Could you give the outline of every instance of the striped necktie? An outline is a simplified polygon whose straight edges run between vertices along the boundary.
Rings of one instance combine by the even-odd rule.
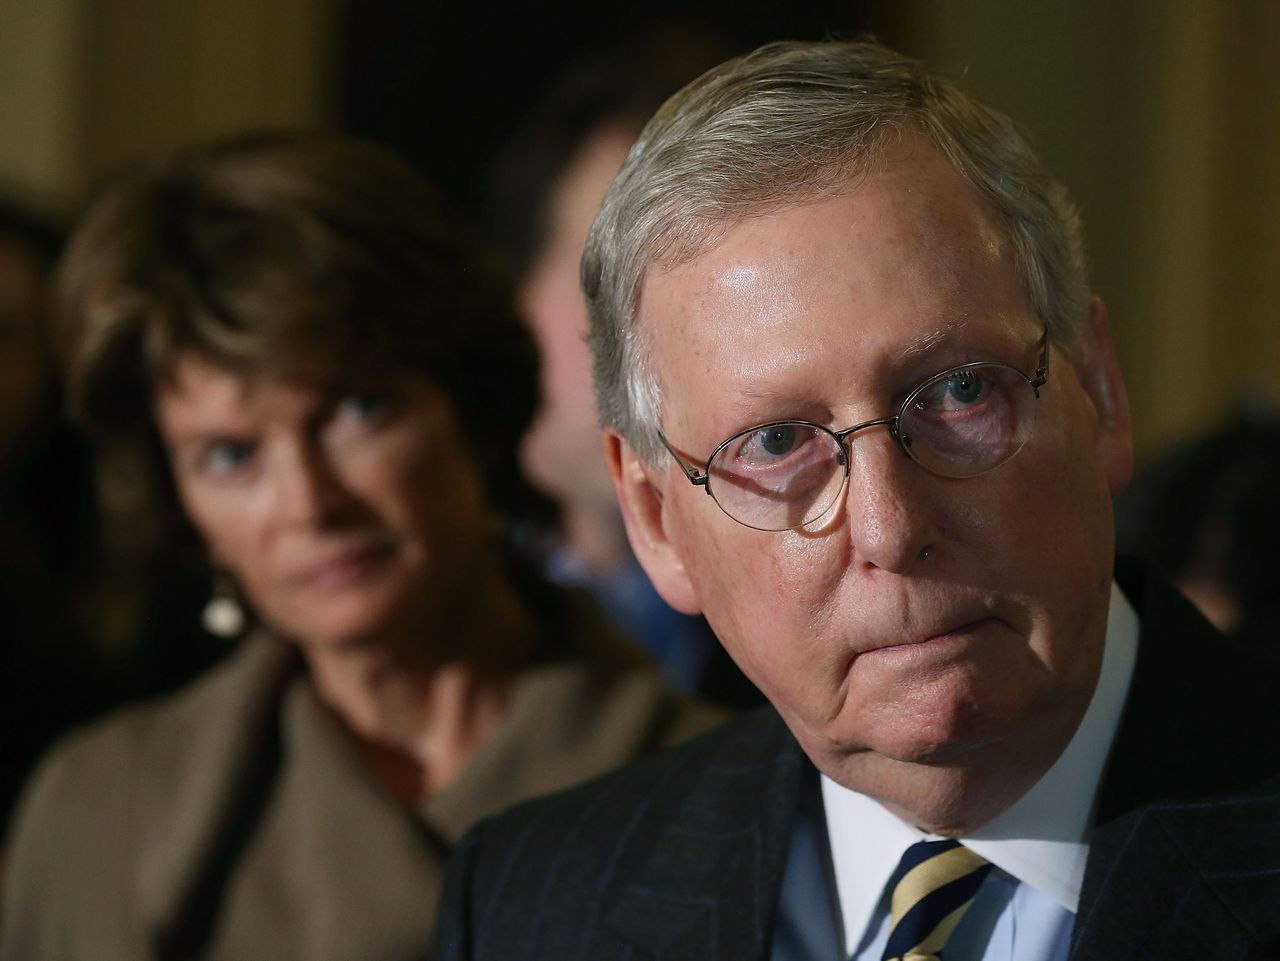
[[[892,889],[891,927],[882,961],[939,961],[948,938],[971,903],[991,865],[978,855],[954,840],[917,842],[907,849],[889,882]]]

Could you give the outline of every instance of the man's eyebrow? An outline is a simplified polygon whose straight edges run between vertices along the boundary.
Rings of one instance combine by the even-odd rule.
[[[754,384],[745,384],[734,391],[728,400],[725,411],[732,417],[737,418],[751,415],[755,413],[755,409],[762,401],[773,402],[780,398],[785,396],[783,392],[771,387]]]
[[[771,399],[780,396],[782,392],[772,387],[751,383],[740,386],[735,392],[736,399],[743,400]]]
[[[945,341],[954,337],[965,325],[961,322],[952,322],[918,338],[901,349],[901,353],[905,355],[915,355],[932,351]]]

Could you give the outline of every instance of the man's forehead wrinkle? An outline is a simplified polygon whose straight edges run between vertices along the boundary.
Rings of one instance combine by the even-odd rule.
[[[963,320],[955,320],[944,324],[932,331],[913,339],[900,349],[903,354],[913,356],[930,352],[949,340],[956,338],[967,326]]]
[[[794,400],[797,387],[811,388],[814,382],[811,372],[814,366],[824,360],[829,344],[797,344],[749,357],[735,366],[734,373],[737,379],[737,385],[734,390],[734,401],[739,404],[753,401],[785,399]]]

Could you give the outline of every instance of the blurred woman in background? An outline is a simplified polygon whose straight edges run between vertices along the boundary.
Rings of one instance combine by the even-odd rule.
[[[6,958],[411,958],[425,952],[441,869],[452,844],[478,819],[520,798],[581,780],[706,726],[714,716],[675,697],[648,663],[606,635],[591,609],[538,583],[506,533],[544,506],[516,469],[515,451],[537,402],[537,365],[532,343],[510,306],[508,292],[441,213],[435,196],[407,165],[381,148],[347,139],[277,135],[240,140],[184,155],[113,186],[94,204],[71,242],[60,282],[61,311],[69,330],[69,384],[74,412],[101,442],[151,457],[157,500],[176,520],[175,543],[199,544],[217,585],[210,614],[228,630],[245,602],[252,611],[247,637],[233,656],[178,696],[109,719],[74,737],[45,762],[23,801],[7,858],[0,955]]]

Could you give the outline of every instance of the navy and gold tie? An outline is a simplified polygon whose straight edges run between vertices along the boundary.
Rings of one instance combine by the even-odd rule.
[[[948,938],[973,900],[991,865],[978,855],[954,840],[917,842],[907,849],[890,880],[892,893],[890,933],[882,961],[939,961]]]

